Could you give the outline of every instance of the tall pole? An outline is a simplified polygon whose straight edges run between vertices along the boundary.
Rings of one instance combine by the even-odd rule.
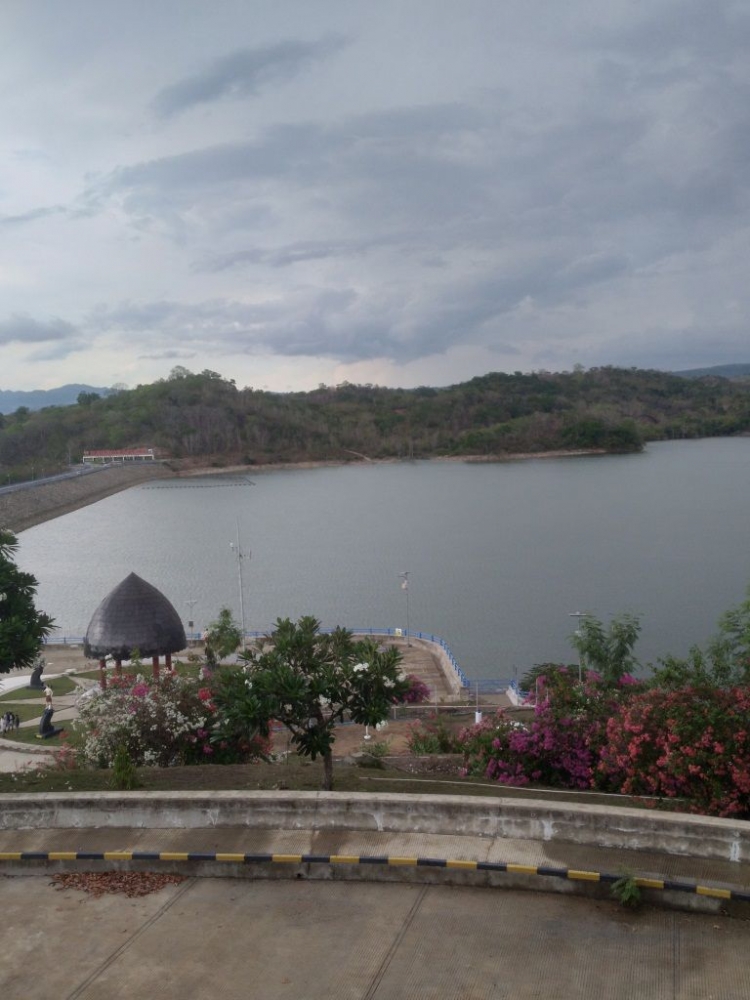
[[[245,556],[240,545],[239,524],[238,519],[236,523],[237,539],[236,543],[230,543],[230,546],[237,556],[238,566],[238,578],[240,609],[240,613],[242,636],[242,648],[245,649],[245,629],[246,631],[244,604],[244,591],[243,580],[242,561]],[[248,557],[251,557],[251,553],[247,553]]]
[[[409,606],[409,571],[405,571],[399,575],[402,581],[401,585],[401,589],[405,591],[406,599],[406,624],[407,646],[411,646],[410,637]]]
[[[189,614],[188,627],[191,634],[195,631],[194,626],[193,612],[194,606],[198,603],[197,599],[189,599],[185,601],[189,608]]]
[[[587,617],[588,613],[577,611],[577,612],[568,614],[572,617],[576,618],[577,622],[575,634],[578,638],[580,635],[580,619]],[[578,676],[579,684],[582,683],[582,662],[583,658],[579,649],[578,654]]]

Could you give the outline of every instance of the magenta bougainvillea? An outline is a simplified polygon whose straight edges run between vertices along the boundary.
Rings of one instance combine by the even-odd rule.
[[[594,784],[601,748],[606,738],[606,724],[619,705],[638,688],[638,683],[627,674],[616,685],[604,684],[598,674],[590,670],[581,684],[576,673],[561,667],[537,679],[537,696],[533,720],[523,726],[515,722],[504,711],[463,732],[467,773],[480,774],[506,784],[523,785],[535,782],[566,788],[590,788]]]
[[[615,685],[606,685],[590,672],[582,685],[562,668],[541,679],[533,720],[521,727],[504,712],[464,731],[460,738],[465,758],[465,772],[512,785],[532,784],[581,789],[598,788],[647,798],[651,801],[673,800],[683,810],[715,816],[750,818],[750,691],[747,687],[721,688],[716,686],[686,687],[678,690],[650,689],[626,676]]]

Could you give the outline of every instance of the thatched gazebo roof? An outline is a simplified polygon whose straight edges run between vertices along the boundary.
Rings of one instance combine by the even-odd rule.
[[[176,610],[167,598],[156,588],[132,572],[105,597],[92,616],[84,641],[84,653],[87,658],[100,659],[111,656],[118,660],[128,660],[135,650],[142,657],[157,657],[184,649],[187,643],[184,627]]]

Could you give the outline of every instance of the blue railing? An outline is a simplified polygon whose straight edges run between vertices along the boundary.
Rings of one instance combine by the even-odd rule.
[[[491,682],[470,682],[463,671],[450,648],[442,638],[433,634],[399,628],[353,628],[348,630],[357,635],[387,636],[422,639],[438,645],[444,652],[462,687],[475,687],[477,683],[483,685]],[[46,645],[83,645],[84,637],[76,637],[55,635],[46,639]],[[262,638],[269,634],[272,630],[248,630],[244,633],[246,638]],[[186,633],[187,641],[198,641],[203,637],[201,632]],[[336,630],[333,627],[325,627],[320,630],[328,634]],[[494,684],[504,683],[507,687],[507,682],[493,681]]]
[[[470,683],[447,643],[440,637],[435,635],[401,628],[375,628],[371,627],[363,628],[356,627],[347,629],[357,635],[387,636],[422,639],[437,644],[445,653],[453,670],[457,676],[462,687],[471,687]],[[261,638],[269,634],[269,631],[262,631],[255,630],[246,632],[246,637]],[[333,627],[324,627],[319,630],[328,634],[336,630]]]

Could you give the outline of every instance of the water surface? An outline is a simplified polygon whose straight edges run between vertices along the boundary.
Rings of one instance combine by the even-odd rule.
[[[568,638],[575,625],[570,613],[587,610],[603,618],[626,611],[640,615],[644,627],[638,650],[644,662],[668,653],[682,654],[711,635],[721,611],[743,600],[750,573],[747,556],[750,438],[657,443],[640,455],[535,460],[485,464],[422,462],[253,473],[251,485],[239,477],[145,484],[21,533],[18,562],[39,579],[39,606],[54,616],[65,634],[82,636],[99,601],[132,570],[164,591],[186,622],[191,614],[200,629],[228,604],[239,618],[238,560],[230,545],[240,534],[247,628],[268,629],[276,617],[313,614],[325,624],[353,627],[405,627],[407,602],[398,574],[408,569],[410,626],[443,636],[469,676],[508,677],[538,661],[575,659]]]

